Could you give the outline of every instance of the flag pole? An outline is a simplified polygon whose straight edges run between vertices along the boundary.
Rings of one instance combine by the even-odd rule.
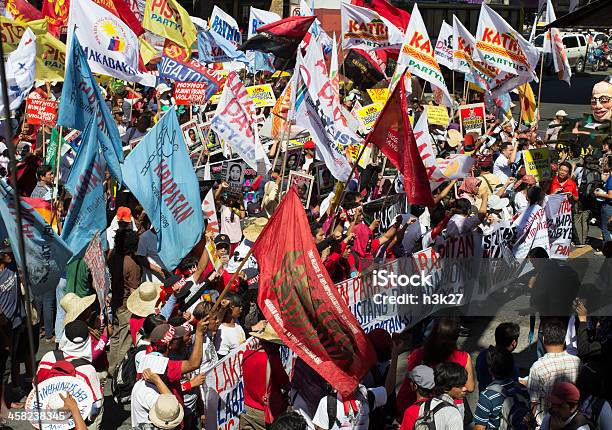
[[[36,369],[36,360],[34,350],[34,341],[31,315],[32,317],[32,304],[30,298],[30,283],[27,268],[27,259],[23,227],[22,209],[19,194],[19,187],[17,175],[16,148],[12,143],[13,139],[10,121],[10,103],[8,93],[8,85],[6,73],[5,62],[0,60],[0,85],[2,89],[2,101],[4,108],[0,115],[6,118],[3,124],[3,130],[6,141],[6,145],[9,155],[9,162],[15,210],[15,220],[18,230],[18,240],[17,247],[20,257],[21,255],[19,268],[25,303],[26,315],[26,328],[32,368]],[[38,378],[34,372],[32,381],[36,395],[36,399],[38,422],[39,428],[42,429],[40,395],[38,387]],[[0,43],[0,59],[4,59],[4,48],[3,43]],[[3,383],[0,383],[0,387],[4,391]]]
[[[194,169],[195,171],[199,167],[201,162],[202,156],[204,153],[205,148],[206,148],[209,141],[211,126],[209,126],[207,130],[206,136],[203,139],[202,145],[202,149],[200,151],[196,165]],[[210,158],[210,154],[208,154],[207,164]]]
[[[537,110],[538,116],[536,120],[536,129],[537,129],[539,125],[540,111],[541,95],[542,87],[542,83],[543,69],[544,61],[543,52],[540,56],[540,65],[539,78],[538,95]]]
[[[248,261],[252,253],[254,244],[249,250],[232,276],[228,282],[227,282],[210,312],[209,311],[209,315],[213,314],[219,307],[222,301],[228,292],[230,287],[241,271],[246,262]]]
[[[41,128],[42,136],[43,154],[43,159],[46,159],[46,152],[47,148],[45,134],[45,126],[43,123]]]
[[[60,125],[58,140],[56,147],[56,151],[55,170],[55,179],[54,177],[55,185],[55,198],[57,198],[59,193],[59,173],[60,169],[61,151],[63,135],[63,126]]]

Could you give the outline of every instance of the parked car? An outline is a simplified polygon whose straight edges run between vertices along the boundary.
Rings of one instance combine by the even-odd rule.
[[[587,52],[587,44],[585,36],[583,34],[575,33],[561,33],[562,39],[570,66],[572,68],[579,73],[584,71]],[[544,40],[544,34],[540,34],[534,40],[534,46],[542,53]],[[545,67],[552,63],[552,59],[545,55]]]

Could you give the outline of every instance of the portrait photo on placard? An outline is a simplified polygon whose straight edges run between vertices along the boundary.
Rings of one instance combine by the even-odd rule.
[[[205,142],[207,139],[207,145],[208,155],[211,156],[221,152],[222,150],[220,142],[215,133],[209,130],[210,124],[205,123],[198,126],[200,134]]]
[[[306,209],[308,208],[314,180],[313,176],[294,171],[290,171],[289,176],[289,188],[294,185],[295,185],[298,196],[303,205]]]
[[[241,193],[242,191],[244,180],[246,167],[244,162],[236,160],[228,160],[227,163],[226,175],[225,179],[228,183],[230,192],[237,193]]]
[[[203,140],[197,121],[193,120],[181,125],[181,130],[184,136],[185,141],[189,150],[193,150],[201,145]]]

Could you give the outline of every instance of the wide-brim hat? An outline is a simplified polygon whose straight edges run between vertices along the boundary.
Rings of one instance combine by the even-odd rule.
[[[64,320],[65,325],[76,320],[81,314],[95,302],[96,298],[96,294],[89,295],[84,297],[80,297],[74,293],[71,292],[64,295],[60,302],[61,307],[66,311],[66,314]]]
[[[264,329],[260,331],[254,331],[250,332],[250,335],[257,338],[268,342],[275,343],[280,345],[284,345],[283,341],[280,338],[276,332],[271,325],[272,324],[267,323]]]
[[[183,420],[184,414],[184,409],[173,394],[161,394],[158,398],[154,405],[149,412],[149,419],[154,426],[161,429],[173,429],[180,425]]]
[[[263,217],[259,217],[252,220],[246,220],[245,222],[246,226],[243,231],[244,238],[254,243],[268,222],[268,219]]]
[[[127,301],[127,308],[134,315],[142,317],[146,317],[150,314],[154,313],[161,293],[161,287],[163,284],[155,282],[143,282],[138,288],[131,293]]]
[[[490,197],[489,195],[488,205],[489,209],[496,210],[500,210],[508,206],[509,202],[509,198],[500,198],[499,196],[495,195],[491,195]]]
[[[447,133],[448,137],[447,142],[450,147],[457,147],[462,140],[462,136],[459,130],[451,129],[449,129]]]

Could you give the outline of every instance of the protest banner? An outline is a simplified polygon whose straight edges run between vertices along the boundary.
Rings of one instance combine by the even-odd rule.
[[[207,102],[207,82],[176,82],[174,86],[174,97],[176,105],[192,105],[190,104],[202,105]]]
[[[362,124],[364,131],[369,132],[374,125],[381,111],[382,111],[383,105],[379,103],[373,103],[357,110],[357,114]]]
[[[262,85],[255,85],[246,87],[247,92],[254,104],[254,108],[271,107],[275,106],[276,102],[276,98],[273,91],[271,84],[266,84]]]
[[[448,110],[445,106],[438,106],[428,105],[424,108],[426,108],[426,113],[429,124],[433,125],[448,126],[449,121],[449,117]]]
[[[26,113],[27,124],[40,125],[42,124],[54,126],[57,120],[57,116],[58,102],[53,100],[48,100],[30,97],[27,98]]]
[[[406,197],[405,193],[399,193],[385,198],[381,198],[368,202],[363,205],[363,211],[364,217],[367,222],[370,222],[376,219],[380,220],[379,231],[383,232],[389,229],[392,225],[397,215],[406,214],[410,212],[410,205]]]
[[[548,229],[545,211],[540,205],[531,205],[515,221],[513,225],[517,239],[513,246],[513,253],[515,257],[520,259],[525,258],[532,248],[540,247],[549,252],[549,244]]]
[[[387,88],[379,88],[375,89],[373,88],[371,89],[367,89],[367,92],[371,99],[373,103],[379,103],[384,106],[384,105],[389,97],[389,89]]]
[[[111,284],[110,275],[102,249],[99,231],[94,236],[87,248],[84,255],[84,260],[90,271],[93,283],[100,305],[100,309],[104,310],[106,307],[106,298],[110,290]]]
[[[534,176],[538,182],[544,180],[552,179],[552,172],[550,158],[550,152],[548,148],[541,148],[537,149],[532,149],[523,151],[524,162],[526,171],[526,174]]]
[[[550,246],[550,257],[553,258],[565,259],[569,257],[571,245],[572,233],[572,211],[571,204],[567,195],[561,194],[554,194],[548,196],[546,203],[544,207],[547,223],[548,235]]]
[[[462,105],[459,109],[459,115],[460,131],[462,135],[469,133],[475,133],[479,135],[484,135],[486,132],[485,108],[484,103],[476,103],[474,104]]]

